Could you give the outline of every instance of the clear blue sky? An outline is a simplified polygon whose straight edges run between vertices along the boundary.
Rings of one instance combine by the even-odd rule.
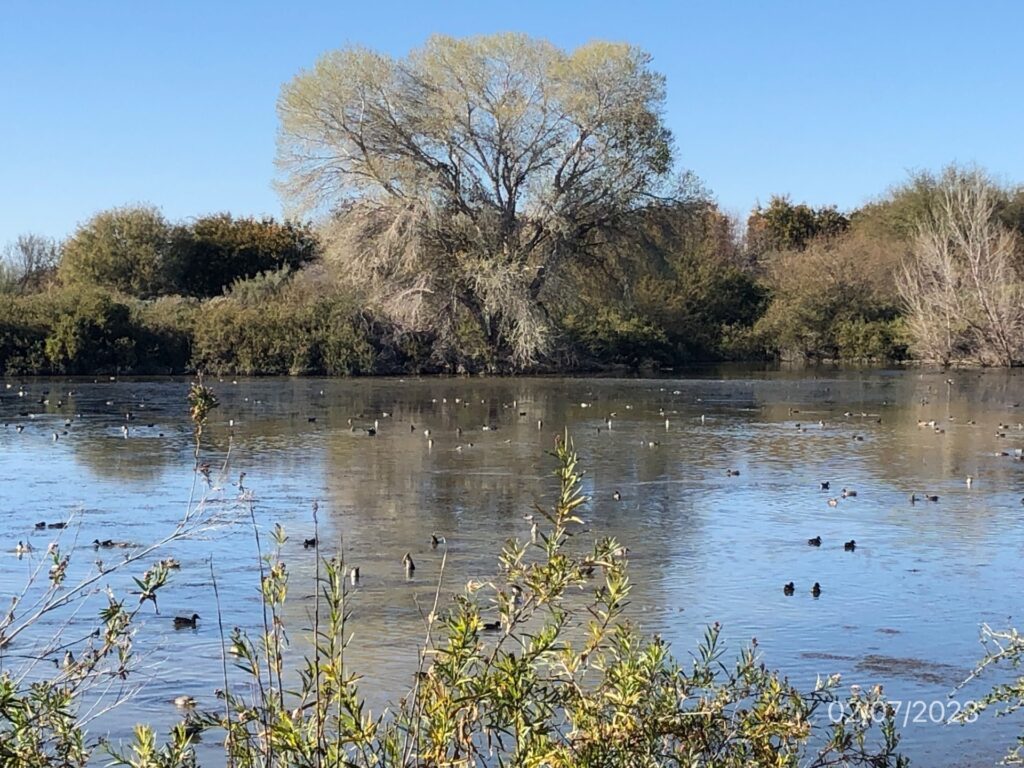
[[[594,38],[630,41],[648,50],[668,80],[667,120],[676,136],[679,162],[700,174],[726,210],[744,215],[755,202],[781,192],[810,203],[854,207],[903,179],[909,169],[939,168],[951,161],[977,162],[1008,182],[1024,181],[1024,55],[1024,2],[857,2],[760,0],[754,1],[480,2],[230,2],[226,0],[146,2],[0,0],[0,244],[27,230],[61,237],[98,209],[131,202],[152,202],[173,219],[213,211],[280,214],[280,204],[272,185],[278,87],[325,51],[355,42],[400,56],[434,31],[460,35],[517,29],[569,48]]]

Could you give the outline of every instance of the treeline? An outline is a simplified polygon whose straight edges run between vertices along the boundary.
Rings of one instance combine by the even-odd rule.
[[[568,51],[527,35],[510,33],[458,39],[437,34],[402,58],[354,46],[327,53],[283,86],[278,105],[277,168],[286,206],[317,225],[217,215],[170,223],[155,208],[135,207],[99,212],[62,243],[27,234],[9,246],[0,274],[0,370],[12,373],[200,371],[252,374],[559,371],[625,368],[647,370],[718,360],[905,360],[1012,365],[1024,362],[1024,194],[967,167],[917,175],[856,211],[773,198],[740,222],[723,212],[696,178],[678,171],[672,134],[665,122],[666,84],[647,53],[629,44],[596,41]]]
[[[545,357],[525,366],[504,358],[466,312],[444,333],[405,327],[378,311],[331,259],[326,259],[318,232],[308,225],[219,214],[174,223],[149,206],[100,211],[61,244],[30,234],[7,246],[0,270],[0,369],[7,374],[209,372],[251,374],[353,374],[517,370],[662,369],[700,361],[785,359],[871,361],[916,359],[1008,365],[1024,360],[1024,302],[1020,295],[1024,225],[1024,191],[997,186],[977,171],[951,168],[940,174],[922,173],[858,210],[844,213],[831,206],[813,208],[780,196],[755,209],[743,226],[720,211],[708,195],[695,186],[669,204],[644,207],[625,219],[598,259],[572,262],[560,278],[559,300],[547,308],[556,333]]]

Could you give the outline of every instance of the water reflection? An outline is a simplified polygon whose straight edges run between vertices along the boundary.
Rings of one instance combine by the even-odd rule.
[[[548,500],[554,487],[546,451],[566,428],[583,456],[590,504],[580,545],[610,534],[629,545],[634,589],[631,611],[645,628],[662,634],[684,658],[710,621],[722,621],[733,649],[755,635],[768,661],[809,687],[818,673],[841,671],[850,682],[883,682],[892,697],[905,700],[944,700],[955,677],[976,659],[979,623],[1004,624],[1014,616],[1023,542],[1021,466],[1015,452],[1024,446],[1021,377],[1015,372],[774,372],[726,369],[674,380],[522,379],[353,380],[275,379],[212,382],[222,402],[209,427],[205,458],[215,467],[227,461],[222,495],[235,496],[240,471],[255,495],[255,521],[265,533],[277,522],[287,528],[293,596],[309,595],[315,554],[301,545],[313,533],[312,502],[319,501],[322,548],[360,567],[362,582],[353,595],[352,664],[367,675],[366,693],[377,710],[404,694],[440,571],[441,551],[430,548],[431,533],[447,539],[447,588],[493,574],[501,542],[530,535],[523,513]],[[66,382],[26,381],[27,398],[7,390],[1,403],[0,455],[2,524],[10,542],[26,536],[45,549],[33,522],[72,516],[81,542],[104,537],[147,540],[175,523],[194,479],[183,381]],[[140,716],[169,724],[174,695],[193,694],[203,707],[220,682],[220,646],[213,622],[175,633],[167,614],[217,616],[210,586],[211,561],[221,586],[224,625],[257,626],[256,554],[250,529],[241,524],[168,552],[183,561],[160,616],[149,616],[138,642],[160,661],[153,683],[115,729]],[[903,745],[925,765],[953,765],[959,753],[995,758],[1012,739],[1006,724],[982,723],[967,730],[910,724]],[[24,576],[26,563],[3,557],[0,563],[0,605]],[[75,391],[58,407],[37,404],[42,391]],[[308,604],[299,599],[287,608],[297,627],[307,623]],[[415,579],[407,582],[400,559],[408,551],[416,561]],[[910,504],[910,493],[939,495],[939,502]],[[827,504],[844,487],[856,489],[858,496]],[[823,585],[819,600],[809,593],[814,581]],[[792,598],[782,593],[789,580],[796,584]],[[821,548],[806,546],[812,536],[822,537]]]

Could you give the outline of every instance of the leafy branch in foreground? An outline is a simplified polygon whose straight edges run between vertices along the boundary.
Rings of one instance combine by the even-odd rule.
[[[988,670],[998,668],[1008,668],[1017,671],[1016,676],[1011,681],[994,685],[988,694],[968,704],[959,714],[956,720],[962,723],[973,722],[981,712],[993,708],[998,716],[1007,716],[1024,707],[1024,674],[1019,673],[1024,663],[1024,638],[1017,629],[996,630],[987,624],[982,624],[981,641],[985,649],[984,656],[972,674],[957,688],[961,688]],[[1004,762],[1014,764],[1024,764],[1024,734],[1017,736],[1017,746],[1008,753]]]

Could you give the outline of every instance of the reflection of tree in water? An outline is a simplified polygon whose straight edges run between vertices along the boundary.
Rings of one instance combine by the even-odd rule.
[[[91,435],[67,439],[73,447],[74,460],[99,478],[131,482],[152,481],[158,479],[170,469],[177,471],[184,467],[190,470],[192,463],[188,436],[178,431],[166,433],[161,437],[153,429],[154,435],[131,434],[127,440],[112,431],[109,435]]]
[[[330,520],[344,537],[347,552],[397,573],[399,559],[406,550],[429,559],[430,533],[448,537],[453,580],[494,574],[500,545],[509,538],[530,539],[530,523],[522,518],[537,504],[549,505],[555,489],[551,460],[546,455],[565,425],[580,451],[587,476],[584,489],[595,497],[587,509],[586,530],[580,533],[580,546],[589,546],[595,537],[613,534],[643,556],[643,579],[638,580],[636,600],[656,602],[660,571],[678,546],[689,546],[697,524],[692,498],[681,498],[677,459],[669,451],[639,449],[639,436],[663,427],[648,394],[623,383],[579,380],[457,381],[439,380],[391,391],[379,387],[368,400],[347,405],[357,412],[371,414],[386,410],[391,414],[376,437],[342,431],[328,437],[325,457]],[[610,501],[612,476],[615,482],[634,487],[628,503],[617,505]],[[622,432],[608,432],[604,421],[613,411],[622,422]],[[434,444],[429,450],[424,429],[430,429]]]

